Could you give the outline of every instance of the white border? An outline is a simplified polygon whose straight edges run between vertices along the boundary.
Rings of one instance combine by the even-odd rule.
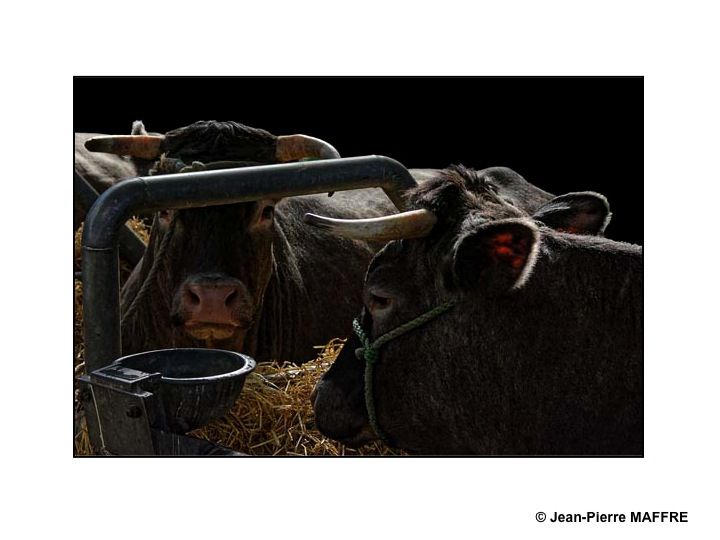
[[[288,539],[328,537],[491,538],[529,533],[535,537],[708,538],[717,532],[717,352],[718,252],[714,224],[718,200],[718,124],[717,16],[711,3],[573,2],[507,2],[492,8],[452,1],[407,3],[370,1],[342,8],[337,2],[273,2],[262,6],[180,2],[162,5],[131,1],[104,6],[88,1],[70,4],[26,5],[6,18],[4,84],[4,294],[5,334],[2,357],[5,365],[3,490],[5,538],[71,535],[123,538],[242,536]],[[72,79],[73,74],[436,74],[498,75],[505,74],[645,75],[646,429],[645,459],[433,459],[73,460],[69,441],[70,261],[69,241],[71,194],[69,185]],[[689,524],[555,525],[534,522],[539,510],[627,512],[638,510],[688,510]],[[608,173],[622,177],[608,162]]]

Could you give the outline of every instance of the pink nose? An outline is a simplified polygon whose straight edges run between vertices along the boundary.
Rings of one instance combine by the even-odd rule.
[[[236,283],[229,281],[209,281],[185,284],[182,295],[182,307],[186,317],[186,322],[234,325],[238,325],[238,309],[241,303],[240,289]]]

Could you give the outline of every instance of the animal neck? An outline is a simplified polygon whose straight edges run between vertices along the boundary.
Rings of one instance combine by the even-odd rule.
[[[277,236],[273,243],[272,254],[271,272],[264,291],[255,323],[248,333],[245,349],[259,361],[283,360],[298,360],[298,326],[305,318],[305,312],[309,304],[295,254],[279,222],[277,226]]]
[[[140,262],[133,271],[121,291],[121,311],[123,315],[122,334],[122,346],[123,354],[129,354],[145,350],[168,347],[168,340],[164,338],[168,333],[172,331],[172,346],[178,346],[176,333],[170,319],[171,291],[161,289],[162,280],[154,279],[150,276],[154,266],[161,263],[155,259],[157,242],[151,242]],[[137,304],[129,317],[125,315],[137,299]],[[156,236],[152,237],[157,240]]]
[[[573,307],[587,310],[587,302],[593,302],[603,314],[612,314],[619,309],[627,313],[627,303],[634,296],[642,294],[642,247],[609,240],[604,238],[554,234],[543,239],[544,248],[525,288],[538,294],[564,295],[566,299],[576,298],[583,299],[583,303],[574,303]]]

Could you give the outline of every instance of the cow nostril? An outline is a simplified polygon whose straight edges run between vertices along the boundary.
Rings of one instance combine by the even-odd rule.
[[[238,296],[238,294],[237,290],[235,290],[228,295],[225,300],[225,305],[228,306],[232,305],[232,304]]]
[[[236,280],[227,279],[223,280],[210,278],[201,279],[197,278],[185,285],[182,294],[180,307],[185,313],[190,323],[204,323],[222,325],[238,325],[238,319],[242,314],[242,310],[245,294],[241,284]]]
[[[197,294],[190,290],[188,290],[188,299],[190,304],[193,305],[199,305],[200,303],[200,298]]]

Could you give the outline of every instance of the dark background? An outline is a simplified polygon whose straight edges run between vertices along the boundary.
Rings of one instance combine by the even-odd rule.
[[[372,154],[388,155],[410,168],[442,168],[455,162],[478,169],[498,165],[510,167],[541,188],[556,194],[572,191],[594,190],[607,195],[614,216],[605,234],[610,238],[642,244],[643,234],[643,78],[307,78],[74,78],[74,131],[121,134],[129,133],[133,120],[143,120],[148,131],[163,132],[201,120],[234,120],[278,135],[304,133],[331,142],[344,157]]]

